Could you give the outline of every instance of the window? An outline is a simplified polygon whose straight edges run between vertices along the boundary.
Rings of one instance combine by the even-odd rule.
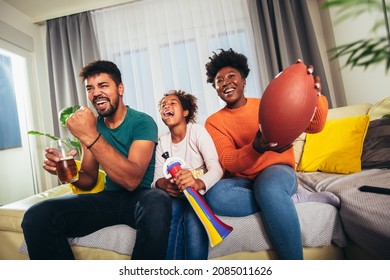
[[[251,97],[260,97],[262,92],[253,36],[248,4],[247,0],[160,0],[156,1],[139,1],[110,8],[98,10],[92,13],[92,19],[102,59],[113,60],[122,71],[125,89],[124,102],[136,109],[147,113],[155,119],[159,127],[159,134],[167,130],[160,118],[157,104],[165,92],[174,89],[180,89],[197,96],[199,110],[196,122],[203,124],[208,116],[221,108],[224,104],[217,95],[211,85],[206,82],[205,65],[214,50],[231,48],[247,56],[251,73],[247,79],[246,96]]]
[[[1,117],[0,120],[0,150],[12,148],[21,147],[21,139],[18,114],[15,91],[14,81],[14,77],[13,73],[18,72],[17,67],[13,61],[10,55],[0,49],[0,101],[1,99],[0,106]]]
[[[30,143],[27,132],[29,123],[32,119],[30,97],[28,73],[28,54],[13,45],[8,44],[0,40],[0,112],[1,116],[0,121],[0,167],[0,177],[2,180],[0,187],[0,204],[7,204],[29,196],[34,194],[36,183],[34,175],[33,160],[30,147]],[[10,189],[9,186],[18,186]]]

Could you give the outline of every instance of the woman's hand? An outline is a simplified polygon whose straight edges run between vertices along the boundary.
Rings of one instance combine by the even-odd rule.
[[[277,143],[267,143],[263,137],[262,134],[263,133],[259,130],[256,134],[254,139],[252,143],[252,147],[259,153],[264,153],[267,151],[273,151],[279,153],[281,153],[291,148],[292,146],[292,144],[282,147],[278,147]]]

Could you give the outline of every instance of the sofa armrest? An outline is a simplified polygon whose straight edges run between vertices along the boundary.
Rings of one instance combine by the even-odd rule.
[[[70,194],[71,190],[68,184],[64,184],[56,187],[52,189],[46,191],[6,205],[0,207],[0,230],[12,231],[17,232],[22,232],[21,224],[24,214],[28,208],[38,202],[54,197],[58,197],[66,194]]]

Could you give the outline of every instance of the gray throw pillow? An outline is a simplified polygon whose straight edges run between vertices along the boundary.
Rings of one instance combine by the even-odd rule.
[[[370,122],[364,142],[362,156],[361,160],[362,162],[362,169],[385,168],[390,168],[390,115],[386,115],[379,119],[374,120]]]

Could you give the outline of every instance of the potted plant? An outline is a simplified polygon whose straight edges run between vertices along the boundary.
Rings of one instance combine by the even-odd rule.
[[[99,168],[99,170],[97,181],[95,186],[90,190],[86,191],[79,189],[75,186],[73,184],[69,184],[71,189],[74,194],[81,194],[96,193],[102,191],[104,188],[105,176],[105,172]],[[59,115],[59,120],[62,126],[66,127],[66,121],[69,116],[78,110],[82,106],[76,105],[74,106],[69,106],[64,108],[59,112],[58,117]],[[31,130],[32,131],[28,131],[28,134],[36,136],[44,136],[49,138],[55,140],[59,139],[59,137],[49,134]],[[78,149],[78,153],[81,156],[82,151],[80,141],[75,137],[72,141],[70,138],[71,145]],[[80,161],[76,159],[76,163],[79,169],[80,167]]]
[[[77,111],[80,107],[79,105],[73,105],[75,106],[70,106],[66,107],[61,110],[60,111],[58,115],[59,116],[59,120],[62,126],[66,128],[66,119],[72,114]],[[60,138],[58,137],[47,133],[43,133],[38,131],[37,131],[32,130],[28,131],[28,134],[36,136],[45,136],[53,140],[57,140]],[[81,145],[78,139],[76,138],[72,138],[74,139],[70,139],[70,142],[73,147],[77,148],[79,156],[80,154],[81,156]]]
[[[390,68],[390,39],[389,24],[387,15],[390,10],[390,6],[386,5],[385,0],[380,1],[378,0],[325,0],[322,5],[323,8],[339,7],[337,22],[340,22],[348,18],[355,17],[368,11],[378,11],[384,14],[384,18],[373,22],[372,33],[373,34],[380,28],[386,27],[386,36],[373,36],[369,38],[365,38],[349,43],[338,46],[329,50],[332,59],[334,59],[342,56],[347,58],[344,66],[357,67],[362,67],[366,68],[373,65],[383,62],[386,64],[386,74]]]

